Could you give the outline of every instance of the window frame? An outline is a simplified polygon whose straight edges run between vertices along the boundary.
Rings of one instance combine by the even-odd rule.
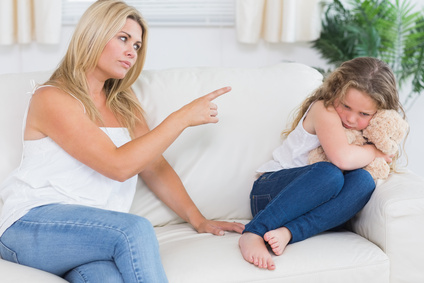
[[[218,27],[231,27],[235,25],[235,0],[127,0],[126,3],[137,8],[142,14],[150,26],[165,26],[170,27],[180,26]],[[75,25],[78,21],[82,14],[95,0],[62,0],[62,25]]]

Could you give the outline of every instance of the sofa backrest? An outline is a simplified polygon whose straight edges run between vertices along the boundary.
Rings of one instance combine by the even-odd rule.
[[[273,66],[257,68],[228,68],[224,67],[182,68],[162,70],[144,70],[135,85],[134,89],[146,113],[146,117],[151,128],[155,127],[168,115],[193,99],[224,86],[232,86],[232,91],[216,99],[220,122],[216,124],[205,125],[187,129],[163,155],[178,173],[192,198],[203,214],[210,219],[250,219],[249,193],[253,182],[256,177],[255,169],[271,158],[272,150],[281,143],[280,134],[285,127],[292,110],[321,83],[322,77],[317,71],[305,65],[294,63],[281,63]],[[22,122],[32,88],[30,81],[42,83],[48,79],[50,72],[29,73],[0,75],[0,80],[2,103],[0,107],[0,183],[21,161],[22,140]],[[182,221],[150,192],[141,180],[130,212],[147,217],[156,226]]]
[[[43,83],[50,77],[50,72],[34,72],[28,73],[0,74],[0,98],[1,96],[0,110],[0,183],[5,179],[10,172],[18,166],[21,160],[22,147],[23,119],[26,112],[33,88],[32,81],[36,83]]]
[[[187,129],[165,153],[164,156],[180,176],[190,195],[205,217],[212,219],[251,219],[249,194],[256,175],[255,170],[263,163],[271,158],[273,149],[281,143],[281,132],[285,127],[291,113],[304,99],[309,94],[321,84],[323,76],[314,69],[304,65],[295,63],[281,63],[273,66],[257,68],[190,68],[153,71],[145,71],[135,85],[134,89],[139,97],[151,128],[159,124],[167,115],[194,99],[221,87],[232,86],[232,91],[216,99],[220,121],[216,124],[205,125]],[[131,212],[147,217],[155,225],[162,225],[181,221],[174,213],[159,201],[140,180],[139,188]]]

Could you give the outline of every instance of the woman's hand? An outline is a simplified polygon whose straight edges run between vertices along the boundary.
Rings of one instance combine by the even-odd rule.
[[[182,115],[178,117],[180,117],[184,123],[185,127],[195,126],[203,124],[212,123],[217,123],[219,120],[217,116],[218,112],[217,109],[217,105],[212,102],[216,98],[230,91],[232,89],[229,87],[225,87],[220,89],[219,89],[212,92],[199,98],[194,100],[177,111],[173,114]]]
[[[243,231],[245,226],[241,223],[235,222],[217,221],[209,220],[205,219],[198,227],[195,227],[198,233],[210,233],[219,236],[223,236],[225,233],[225,231],[231,231],[236,232],[241,234]]]

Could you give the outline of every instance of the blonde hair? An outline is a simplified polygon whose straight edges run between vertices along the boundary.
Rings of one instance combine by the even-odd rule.
[[[147,37],[148,31],[147,24],[140,13],[134,8],[121,1],[107,0],[98,0],[88,8],[79,21],[69,45],[67,52],[56,70],[45,84],[53,85],[74,96],[82,102],[86,109],[87,113],[91,120],[102,122],[101,116],[90,97],[88,85],[86,77],[86,73],[96,67],[102,52],[107,43],[120,31],[125,24],[127,19],[131,19],[137,22],[140,26],[142,30],[142,46],[137,52],[137,59],[133,67],[131,68],[123,79],[110,79],[105,82],[104,88],[107,99],[107,105],[112,111],[122,125],[128,128],[132,135],[136,122],[142,114],[142,109],[131,88],[132,84],[136,81],[142,70],[145,61],[147,44]]]
[[[378,59],[370,57],[359,57],[343,63],[324,80],[323,84],[308,97],[304,101],[300,106],[295,113],[291,126],[282,132],[282,137],[287,137],[296,127],[312,103],[321,99],[326,107],[332,106],[336,100],[343,100],[347,90],[350,88],[354,88],[369,95],[376,103],[378,109],[393,109],[400,113],[404,119],[406,117],[405,112],[400,102],[395,77],[390,67],[385,63]],[[400,155],[399,152],[393,159],[391,166],[392,171],[394,171],[396,161]]]

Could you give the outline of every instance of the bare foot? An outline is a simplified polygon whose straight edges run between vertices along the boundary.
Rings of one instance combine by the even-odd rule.
[[[282,227],[277,229],[269,231],[264,235],[264,239],[270,246],[272,250],[277,256],[281,255],[288,244],[292,237],[290,230],[285,227]]]
[[[266,269],[273,270],[275,269],[275,265],[268,250],[262,237],[258,235],[252,233],[246,232],[240,237],[239,241],[239,245],[243,258],[250,263],[251,263],[260,268]]]

